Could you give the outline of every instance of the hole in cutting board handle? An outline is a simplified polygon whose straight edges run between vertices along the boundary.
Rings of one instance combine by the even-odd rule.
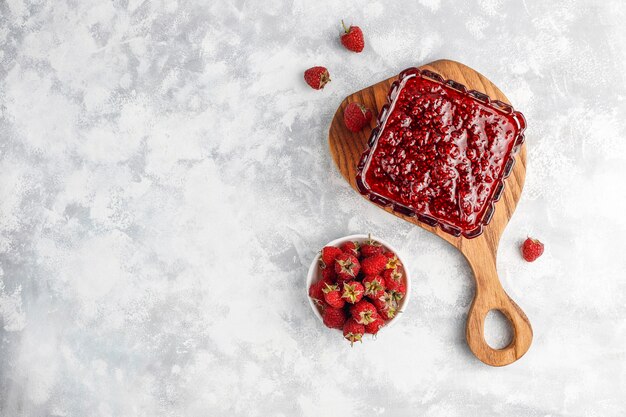
[[[513,339],[514,331],[511,323],[501,311],[497,309],[492,309],[486,315],[484,323],[484,335],[485,341],[492,349],[503,349],[510,345]]]

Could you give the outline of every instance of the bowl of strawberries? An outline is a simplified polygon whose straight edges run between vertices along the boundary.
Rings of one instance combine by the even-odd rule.
[[[398,251],[386,242],[370,235],[358,234],[340,238],[330,242],[320,251],[313,261],[309,269],[307,278],[308,298],[313,312],[327,327],[342,331],[343,335],[351,344],[362,339],[365,334],[376,336],[380,330],[396,323],[408,302],[410,295],[410,279],[401,259],[397,255]]]

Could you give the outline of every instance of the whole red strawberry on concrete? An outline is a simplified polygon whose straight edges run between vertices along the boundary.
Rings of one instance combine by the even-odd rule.
[[[330,81],[330,76],[328,70],[324,67],[320,66],[316,66],[306,70],[304,73],[304,78],[307,84],[316,90],[323,89],[326,84]]]
[[[342,297],[342,293],[339,288],[339,286],[335,284],[336,285],[325,284],[322,290],[323,294],[324,301],[332,307],[337,308],[343,308],[345,304],[345,300]]]
[[[365,332],[365,328],[363,324],[358,323],[357,321],[350,317],[345,323],[343,327],[343,334],[346,339],[352,344],[357,341],[362,341],[362,337]]]
[[[522,244],[521,249],[522,255],[525,260],[529,262],[533,262],[543,254],[544,250],[544,245],[539,240],[532,238],[528,237]]]
[[[357,26],[353,26],[347,27],[342,19],[342,25],[344,33],[341,37],[341,42],[348,50],[359,53],[364,49],[364,40],[362,30]]]
[[[326,326],[330,328],[343,329],[345,323],[347,318],[347,314],[344,310],[339,308],[328,307],[324,309],[322,315],[323,321]]]
[[[360,263],[356,257],[347,253],[343,253],[335,258],[335,271],[337,275],[337,280],[341,282],[354,279],[358,275],[360,268]]]
[[[360,103],[351,102],[347,106],[344,111],[344,122],[348,130],[352,132],[358,132],[362,130],[369,123],[372,118],[372,112]]]

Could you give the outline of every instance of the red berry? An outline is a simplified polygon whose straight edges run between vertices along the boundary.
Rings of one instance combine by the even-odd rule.
[[[331,266],[323,269],[321,269],[322,276],[324,281],[331,282],[335,282],[336,278],[336,273],[332,264]]]
[[[330,328],[341,329],[343,328],[347,318],[346,312],[342,309],[330,307],[327,307],[322,314],[324,324]]]
[[[326,268],[328,267],[333,268],[334,262],[337,256],[342,254],[342,250],[338,248],[331,246],[323,247],[321,251],[320,262],[320,268]]]
[[[391,292],[386,291],[384,295],[377,299],[371,301],[377,309],[378,313],[382,316],[383,319],[391,319],[395,316],[398,311],[398,305],[396,299]]]
[[[371,237],[361,245],[361,252],[364,257],[369,257],[378,254],[382,253],[383,248],[382,247],[380,243],[376,241],[371,239]]]
[[[403,275],[401,272],[396,269],[386,269],[382,272],[382,276],[384,280],[386,289],[391,290],[397,290],[401,284]]]
[[[368,301],[362,300],[350,307],[349,311],[353,319],[359,323],[365,325],[370,323],[374,320],[377,313],[376,307]]]
[[[406,285],[405,281],[401,281],[399,286],[393,291],[394,298],[399,302],[406,294]]]
[[[388,259],[386,269],[395,269],[399,266],[401,265],[401,264],[398,257],[392,252],[385,252],[383,253]]]
[[[337,273],[337,277],[338,281],[345,281],[354,279],[358,274],[360,269],[360,265],[358,259],[354,256],[347,253],[343,253],[335,258],[335,272]]]
[[[376,314],[373,321],[365,325],[365,333],[376,335],[380,329],[380,328],[384,326],[385,322],[380,316],[381,315]]]
[[[363,34],[361,30],[358,26],[351,26],[347,28],[342,19],[342,25],[345,33],[341,37],[341,43],[349,50],[359,53],[364,49],[364,41]]]
[[[344,122],[348,130],[354,132],[358,132],[364,128],[370,121],[372,117],[372,112],[359,103],[352,102],[347,105],[344,111]]]
[[[375,299],[380,297],[384,295],[385,285],[383,278],[377,275],[367,275],[362,282],[365,290],[364,294],[370,298]]]
[[[316,305],[320,306],[323,304],[324,298],[323,290],[325,283],[326,282],[322,280],[312,284],[309,288],[309,297],[314,301]]]
[[[326,283],[322,290],[324,299],[327,304],[334,308],[343,308],[345,304],[345,300],[342,299],[342,295],[339,289],[338,285],[332,285]]]
[[[330,80],[329,71],[324,67],[320,66],[316,66],[306,70],[304,73],[304,78],[307,84],[314,89],[318,90],[323,88]]]
[[[365,329],[364,325],[357,323],[353,318],[349,318],[345,323],[343,327],[343,334],[346,339],[352,344],[357,341],[361,341],[364,333]]]
[[[340,246],[341,251],[345,253],[348,253],[354,256],[359,257],[360,253],[359,248],[360,250],[359,243],[357,242],[349,241]]]
[[[358,302],[363,298],[364,292],[364,287],[360,282],[356,281],[351,281],[343,283],[343,290],[342,297],[347,303],[354,304]]]
[[[544,250],[544,245],[538,240],[531,238],[527,238],[523,243],[521,249],[523,258],[529,262],[533,262],[543,254]]]
[[[366,275],[377,275],[381,273],[385,269],[388,262],[388,258],[382,254],[378,254],[370,257],[364,258],[361,262],[361,268],[362,272]]]

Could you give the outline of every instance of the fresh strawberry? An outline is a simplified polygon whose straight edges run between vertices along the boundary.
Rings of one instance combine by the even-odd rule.
[[[342,329],[347,319],[346,313],[343,309],[330,307],[327,307],[322,314],[324,324],[329,328]]]
[[[372,301],[378,312],[382,317],[384,319],[391,319],[395,316],[398,311],[398,306],[397,301],[391,292],[386,291],[383,297],[378,298]]]
[[[329,267],[321,269],[322,276],[324,281],[331,282],[335,282],[337,277],[336,278],[336,273],[333,265],[330,266],[332,267]]]
[[[348,50],[359,53],[364,49],[364,40],[362,30],[357,26],[351,26],[347,28],[342,19],[342,25],[345,33],[341,37],[341,42]]]
[[[374,240],[370,236],[367,241],[364,242],[361,246],[361,252],[362,256],[367,257],[382,253],[382,245],[378,242]]]
[[[364,292],[364,287],[360,282],[356,281],[351,281],[343,283],[343,290],[342,297],[347,303],[354,304],[358,302],[363,298]]]
[[[399,266],[401,265],[401,264],[397,256],[392,252],[385,252],[383,253],[388,259],[386,266],[386,269],[395,269]]]
[[[359,323],[365,325],[374,321],[377,311],[375,306],[369,302],[364,300],[362,300],[350,307],[349,311],[353,319],[354,319]]]
[[[539,240],[528,237],[523,243],[521,247],[522,256],[525,260],[529,262],[533,262],[543,254],[544,250],[544,245]]]
[[[362,272],[366,275],[377,275],[381,273],[385,268],[388,262],[388,258],[381,254],[376,255],[365,258],[361,261],[361,268]]]
[[[345,323],[343,327],[343,334],[346,339],[351,342],[351,346],[355,341],[361,341],[364,333],[365,329],[364,325],[357,323],[353,318],[349,318]]]
[[[358,275],[360,268],[360,263],[356,257],[347,253],[343,253],[335,258],[335,271],[337,274],[337,280],[341,282],[354,279]]]
[[[342,254],[342,250],[339,248],[331,246],[323,247],[321,251],[320,262],[320,268],[326,268],[328,267],[333,268],[335,259],[337,256]]]
[[[307,84],[314,89],[318,90],[323,88],[330,80],[329,71],[324,67],[320,66],[316,66],[306,70],[304,73],[304,78]]]
[[[384,295],[385,287],[383,278],[377,275],[368,275],[363,279],[362,283],[365,290],[364,294],[370,298],[375,299],[380,297]]]
[[[360,250],[359,252],[360,247],[358,242],[349,241],[340,246],[341,251],[345,253],[348,253],[358,258],[360,255]]]
[[[393,292],[394,297],[395,297],[398,302],[406,295],[406,285],[405,281],[401,281],[399,286]]]
[[[323,288],[325,287],[326,281],[322,280],[312,284],[309,288],[309,295],[316,305],[321,306],[323,305],[324,299]]]
[[[342,294],[340,291],[339,286],[335,284],[336,285],[325,284],[322,290],[324,299],[327,304],[334,308],[343,308],[345,304],[345,300],[342,299]]]
[[[402,281],[403,275],[398,269],[386,269],[382,272],[382,276],[384,280],[386,289],[391,290],[397,290],[400,285]]]
[[[381,318],[379,314],[375,314],[374,319],[374,320],[364,326],[365,328],[365,333],[376,335],[380,329],[382,327],[385,325],[385,321]]]
[[[351,102],[347,106],[344,111],[344,122],[348,130],[352,132],[358,132],[364,128],[370,121],[372,117],[372,112],[360,103]]]

